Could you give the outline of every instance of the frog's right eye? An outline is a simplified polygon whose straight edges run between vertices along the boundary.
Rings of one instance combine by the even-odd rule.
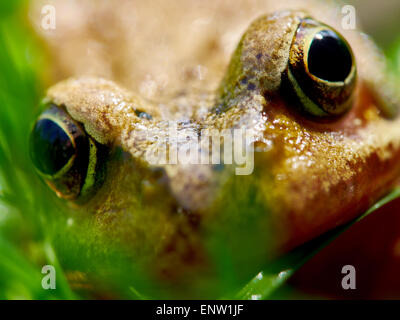
[[[98,143],[88,136],[82,126],[71,118],[66,111],[55,105],[50,105],[50,107],[44,111],[36,122],[30,136],[30,152],[33,163],[40,175],[45,179],[47,183],[57,194],[60,197],[72,200],[86,198],[98,186],[102,179],[100,164],[102,148]]]
[[[338,116],[346,112],[352,106],[352,98],[356,80],[356,63],[350,46],[344,38],[336,31],[330,27],[314,20],[310,18],[306,18],[301,22],[296,31],[290,50],[287,74],[292,88],[305,111],[316,117]]]

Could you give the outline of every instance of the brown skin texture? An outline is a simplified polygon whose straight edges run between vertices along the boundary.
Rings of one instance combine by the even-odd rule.
[[[149,100],[120,87],[113,82],[96,77],[85,77],[63,81],[50,88],[45,99],[66,108],[71,117],[83,124],[87,133],[100,143],[109,146],[111,153],[107,165],[107,175],[104,184],[88,203],[79,206],[74,210],[93,220],[95,227],[105,232],[111,241],[127,246],[135,260],[160,279],[196,296],[202,296],[203,288],[219,287],[217,269],[209,249],[211,245],[219,245],[232,256],[233,264],[239,279],[247,279],[265,262],[359,215],[393,186],[400,169],[400,120],[384,116],[387,108],[397,109],[399,105],[384,74],[384,62],[372,43],[357,32],[344,34],[354,52],[358,71],[358,77],[352,108],[342,117],[326,120],[312,118],[300,111],[297,105],[287,97],[283,80],[287,66],[290,46],[300,20],[309,14],[302,11],[282,11],[256,19],[245,32],[231,59],[221,83],[214,87],[215,91],[187,90],[182,93],[161,95],[160,101]],[[247,128],[256,147],[254,157],[254,172],[247,176],[236,176],[233,166],[225,165],[222,170],[212,165],[152,165],[145,158],[145,153],[158,147],[147,130],[156,128],[163,137],[168,134],[167,120],[180,119],[178,130],[189,136],[196,136],[200,130]],[[338,22],[333,19],[326,19],[322,13],[325,7],[321,6],[314,10],[313,18],[331,25]],[[151,115],[152,119],[139,118],[134,110],[142,110]],[[188,141],[178,141],[179,148],[190,145]]]

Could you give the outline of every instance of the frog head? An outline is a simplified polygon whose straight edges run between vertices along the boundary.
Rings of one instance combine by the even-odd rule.
[[[147,100],[110,81],[99,78],[68,79],[50,88],[44,101],[47,107],[35,124],[31,136],[31,152],[33,161],[39,173],[58,196],[74,204],[74,211],[90,220],[113,240],[127,245],[137,261],[141,261],[157,274],[168,279],[181,279],[188,274],[212,274],[212,255],[228,252],[238,273],[246,278],[266,261],[357,216],[392,186],[400,167],[396,159],[400,154],[400,129],[396,116],[399,100],[385,74],[385,63],[379,52],[369,39],[357,31],[341,33],[334,28],[334,24],[302,11],[280,11],[259,18],[252,23],[242,37],[233,55],[224,77],[215,92],[184,97],[185,111],[178,116],[173,113],[174,99],[170,106]]]

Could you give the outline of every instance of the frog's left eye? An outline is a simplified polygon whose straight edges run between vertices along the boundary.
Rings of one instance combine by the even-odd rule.
[[[32,161],[40,175],[44,177],[49,186],[56,192],[58,196],[64,198],[72,200],[81,199],[88,196],[99,183],[101,181],[99,156],[101,156],[102,146],[88,136],[82,126],[71,118],[63,109],[55,105],[50,105],[41,115],[35,124],[30,137],[30,150]]]
[[[356,82],[356,66],[354,56],[350,46],[344,38],[336,31],[328,26],[311,19],[307,18],[300,23],[294,37],[290,50],[287,74],[291,85],[303,108],[312,115],[322,117],[342,115],[351,107],[352,101],[352,97]]]

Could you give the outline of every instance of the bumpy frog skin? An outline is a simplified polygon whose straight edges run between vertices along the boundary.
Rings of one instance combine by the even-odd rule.
[[[200,278],[210,276],[214,273],[209,244],[222,243],[223,250],[233,254],[237,269],[246,277],[257,271],[258,267],[270,259],[356,217],[387,192],[395,184],[400,168],[400,123],[394,114],[399,105],[386,80],[385,65],[382,57],[368,38],[356,31],[340,31],[353,50],[357,68],[357,79],[350,110],[341,116],[325,119],[310,117],[285,95],[284,80],[293,39],[301,21],[308,17],[339,29],[338,22],[323,15],[323,11],[313,10],[311,14],[295,10],[276,12],[256,19],[243,35],[221,82],[214,92],[183,90],[160,102],[150,101],[106,79],[94,77],[75,78],[60,82],[47,91],[46,101],[63,107],[72,118],[83,125],[87,134],[100,144],[109,147],[110,153],[105,160],[106,172],[104,182],[88,201],[77,205],[74,210],[90,219],[114,241],[127,244],[137,260],[150,268],[151,272],[169,281]],[[156,146],[155,138],[147,134],[148,130],[157,128],[161,135],[168,135],[168,120],[178,120],[178,130],[189,136],[196,135],[202,130],[240,128],[247,129],[255,146],[253,174],[244,176],[237,176],[232,165],[197,165],[185,164],[153,165],[146,162],[145,153]],[[152,117],[139,117],[140,112]],[[178,141],[179,146],[190,142]]]

